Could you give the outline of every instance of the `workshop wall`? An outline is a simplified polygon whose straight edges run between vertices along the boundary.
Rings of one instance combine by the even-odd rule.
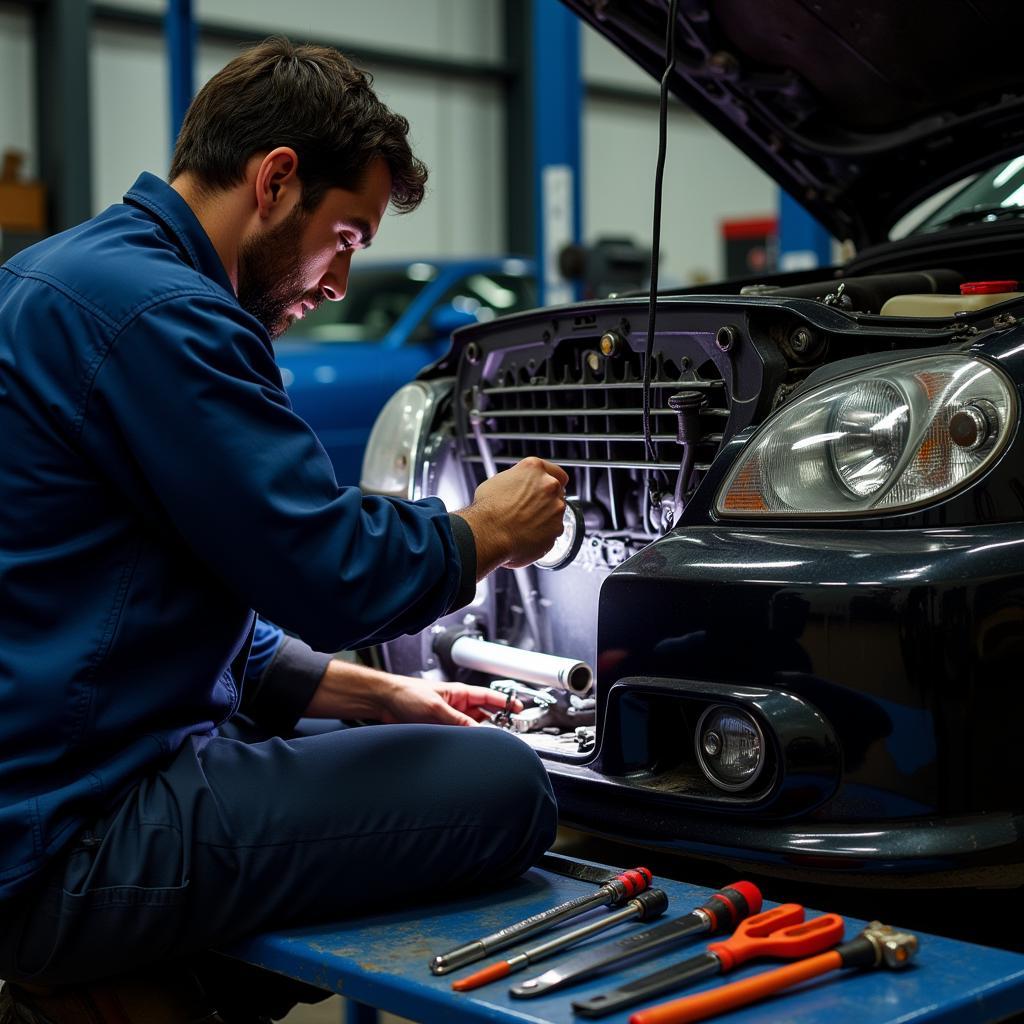
[[[34,84],[35,67],[30,14],[23,8],[0,3],[0,150],[10,148],[19,150],[26,155],[24,170],[29,177],[36,175],[35,103]]]
[[[414,146],[432,169],[428,199],[413,217],[390,217],[373,257],[386,258],[495,252],[505,249],[505,142],[502,86],[496,81],[449,78],[438,72],[378,70],[376,84],[383,98],[411,120]],[[283,7],[274,0],[196,0],[196,15],[203,20],[242,27],[255,38],[282,31],[294,38],[329,38],[374,49],[482,63],[502,62],[502,0],[292,0]],[[623,87],[627,97],[587,96],[582,127],[585,240],[611,235],[633,237],[641,246],[649,244],[657,138],[657,85],[591,30],[583,27],[583,69],[587,82]],[[101,22],[93,26],[90,54],[93,206],[97,211],[118,200],[141,168],[165,174],[169,161],[168,67],[163,38],[151,29],[117,26]],[[675,101],[670,108],[669,150],[664,195],[662,281],[667,284],[718,278],[724,271],[719,225],[722,218],[770,216],[776,208],[776,188],[754,165]],[[34,62],[30,13],[23,4],[0,1],[0,146],[15,146],[29,153],[28,173],[35,170]],[[238,52],[232,45],[202,42],[196,63],[199,85]],[[164,0],[117,0],[109,5],[156,15],[164,12]]]
[[[377,249],[389,258],[491,252],[502,249],[505,211],[501,166],[505,156],[500,87],[487,82],[454,81],[430,73],[405,73],[389,70],[376,74],[376,86],[383,99],[410,119],[414,148],[431,169],[429,198],[414,216],[390,216]],[[304,37],[329,38],[424,55],[470,56],[477,62],[493,58],[502,44],[496,28],[498,0],[392,0],[385,4],[368,4],[359,0],[330,0],[331,19],[323,18],[324,0],[292,0],[285,9],[266,0],[239,5],[226,0],[206,0],[196,5],[198,18],[253,29],[253,39],[280,31],[299,41]],[[168,67],[162,39],[144,30],[96,27],[91,55],[94,150],[94,207],[98,210],[119,199],[141,167],[165,174],[169,161]],[[239,51],[234,46],[204,42],[198,50],[197,88]],[[163,5],[155,0],[127,0],[117,5],[159,13]]]
[[[682,105],[670,99],[668,115],[668,144],[663,192],[660,282],[664,286],[721,279],[725,272],[720,224],[723,219],[771,217],[777,208],[777,186],[754,163]],[[582,53],[584,78],[589,83],[613,85],[651,97],[651,102],[589,96],[582,126],[584,224],[588,240],[603,235],[631,236],[644,247],[650,245],[658,138],[657,83],[588,26],[584,28]],[[644,227],[644,237],[636,237],[637,225]]]

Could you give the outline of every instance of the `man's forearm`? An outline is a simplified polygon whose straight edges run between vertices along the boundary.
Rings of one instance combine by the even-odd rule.
[[[394,684],[388,675],[358,664],[333,658],[328,664],[305,712],[306,718],[379,719],[387,706]]]

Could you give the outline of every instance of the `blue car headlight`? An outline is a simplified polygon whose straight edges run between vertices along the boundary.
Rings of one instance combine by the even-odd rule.
[[[722,516],[771,516],[844,515],[902,511],[947,496],[981,473],[1006,446],[1018,418],[1013,385],[997,367],[965,354],[945,354],[911,359],[864,371],[817,387],[776,412],[758,430],[736,460],[716,495],[715,510]]]

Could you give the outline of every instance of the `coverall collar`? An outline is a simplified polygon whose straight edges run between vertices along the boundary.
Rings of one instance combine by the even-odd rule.
[[[160,220],[178,243],[193,267],[219,285],[234,298],[235,291],[225,268],[210,239],[193,211],[184,198],[162,179],[148,172],[143,172],[124,197],[124,201],[144,209]]]

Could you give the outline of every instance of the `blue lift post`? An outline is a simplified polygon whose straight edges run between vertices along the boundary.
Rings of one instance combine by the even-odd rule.
[[[194,74],[197,33],[192,0],[168,0],[164,18],[169,70],[171,152],[174,147],[187,109],[193,97],[194,87]]]
[[[832,265],[832,236],[794,198],[780,189],[778,215],[779,257],[779,271],[795,271]]]
[[[536,260],[541,304],[547,305],[575,301],[576,287],[558,272],[558,254],[563,247],[582,238],[582,216],[580,167],[582,96],[579,18],[557,0],[533,0],[532,57],[533,166],[536,227]]]

